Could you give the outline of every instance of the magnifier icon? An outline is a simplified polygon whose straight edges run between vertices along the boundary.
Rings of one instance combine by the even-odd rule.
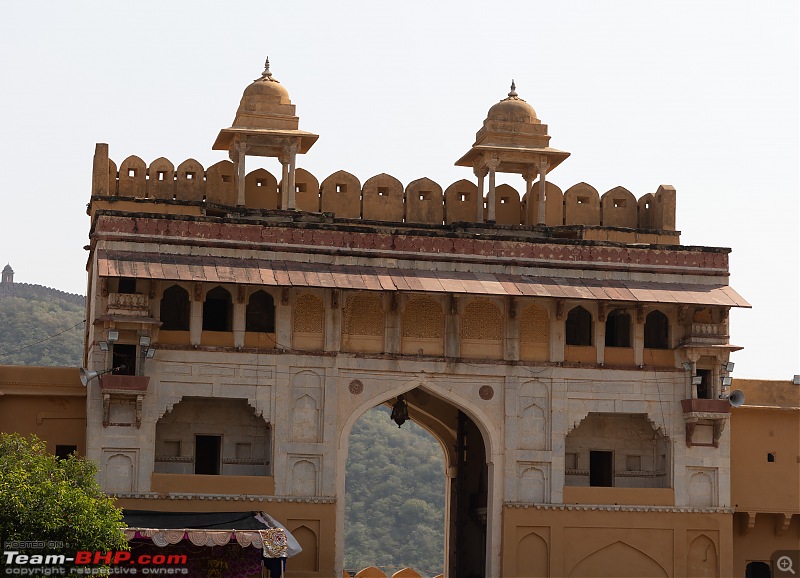
[[[793,564],[792,559],[788,556],[782,556],[777,559],[777,565],[779,569],[783,572],[788,572],[795,576],[796,572],[793,569]]]

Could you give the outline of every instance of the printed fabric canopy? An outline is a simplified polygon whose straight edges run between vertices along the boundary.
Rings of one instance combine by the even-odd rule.
[[[288,533],[283,527],[269,527],[267,520],[272,520],[268,516],[246,512],[212,512],[194,513],[126,510],[123,520],[129,527],[123,530],[128,540],[147,538],[160,547],[177,544],[183,540],[188,540],[196,546],[223,546],[234,540],[242,547],[254,547],[262,550],[265,557],[272,558],[288,557]]]

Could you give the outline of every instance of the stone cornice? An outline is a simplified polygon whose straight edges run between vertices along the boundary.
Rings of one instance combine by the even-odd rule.
[[[629,512],[655,512],[678,513],[697,513],[732,514],[735,510],[732,508],[707,508],[684,506],[628,505],[588,504],[539,504],[520,502],[504,502],[505,507],[528,509],[547,510],[576,511],[606,511]]]
[[[305,497],[238,494],[212,494],[178,493],[136,492],[111,493],[110,496],[119,499],[169,500],[221,501],[272,503],[298,503],[321,504],[335,503],[336,499],[332,497]]]
[[[390,227],[370,228],[313,223],[238,223],[212,218],[167,218],[156,215],[118,214],[99,214],[90,236],[94,244],[98,239],[133,242],[232,248],[290,253],[321,254],[343,256],[364,256],[393,259],[412,256],[416,260],[467,262],[573,269],[622,270],[632,272],[728,276],[728,249],[671,245],[636,245],[599,241],[551,239],[520,231],[515,236],[499,235],[490,229],[480,232],[466,232],[450,229],[433,231],[412,229],[404,230]]]

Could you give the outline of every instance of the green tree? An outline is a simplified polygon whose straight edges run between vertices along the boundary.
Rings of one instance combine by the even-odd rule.
[[[79,550],[128,550],[128,543],[122,531],[122,511],[114,506],[113,500],[104,494],[95,480],[97,469],[93,462],[73,455],[63,460],[46,452],[46,443],[33,436],[26,438],[16,434],[0,434],[0,545],[10,540],[27,541],[52,541],[64,543],[62,548],[49,549],[46,553],[72,555]],[[22,553],[39,554],[44,552],[20,549]],[[0,569],[6,561],[0,558]]]

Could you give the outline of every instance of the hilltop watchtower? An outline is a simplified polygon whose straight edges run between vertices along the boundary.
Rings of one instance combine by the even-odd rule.
[[[13,284],[13,280],[14,272],[9,263],[2,269],[2,276],[0,280],[0,283],[5,284]]]

